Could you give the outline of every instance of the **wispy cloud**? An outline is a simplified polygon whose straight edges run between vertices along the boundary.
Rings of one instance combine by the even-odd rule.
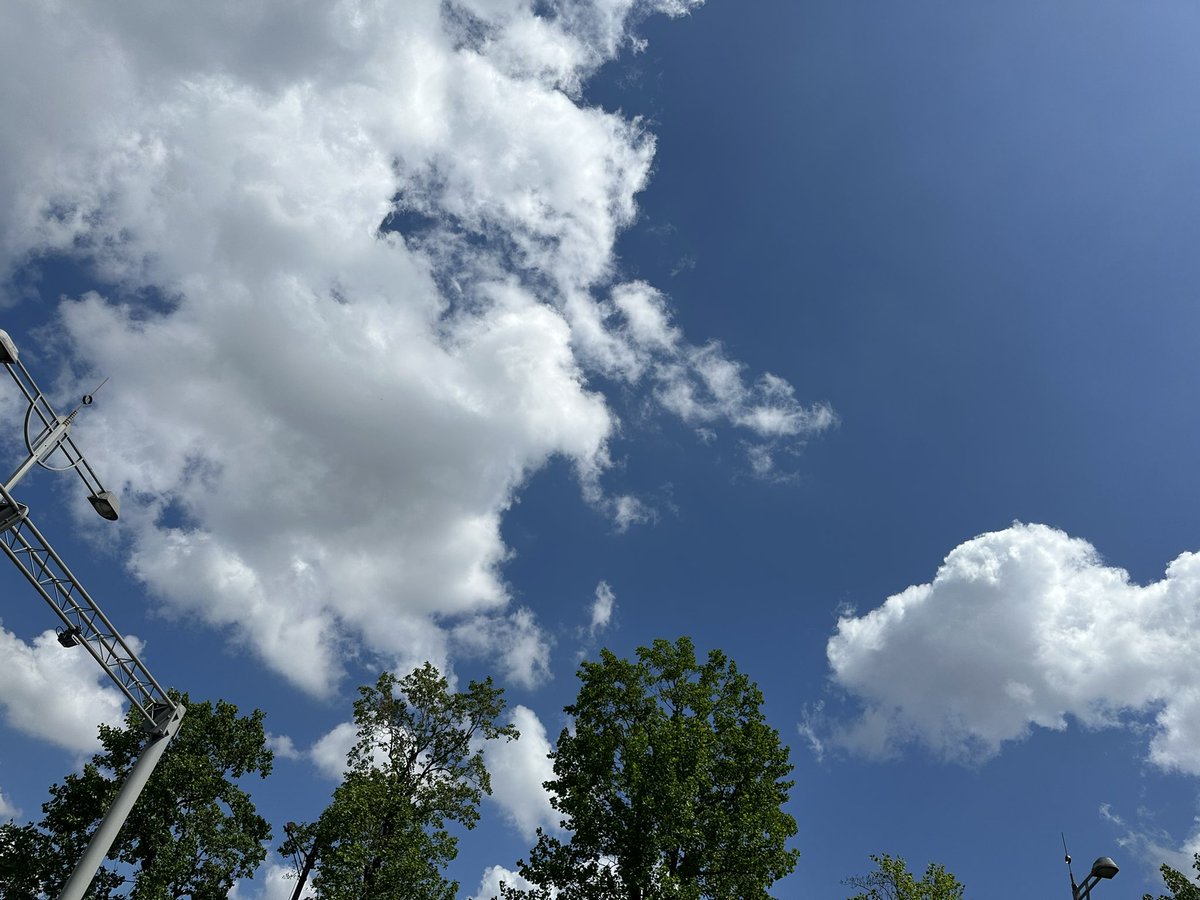
[[[816,703],[803,709],[803,714],[797,725],[797,732],[807,745],[818,762],[822,762],[825,757],[825,740],[823,736],[827,728],[824,712],[824,701],[817,701]]]
[[[7,796],[0,789],[0,820],[13,820],[21,815],[21,810],[13,805]]]
[[[1152,815],[1146,810],[1138,810],[1135,821],[1131,822],[1116,813],[1109,804],[1103,804],[1099,810],[1101,818],[1109,823],[1121,833],[1118,843],[1122,848],[1134,854],[1147,869],[1153,871],[1166,864],[1190,876],[1194,873],[1193,865],[1196,854],[1200,853],[1200,819],[1195,820],[1192,833],[1181,844],[1164,829],[1154,823]]]
[[[600,636],[612,625],[617,606],[615,593],[607,581],[601,580],[597,584],[588,607],[586,624],[575,628],[575,636],[580,642],[574,655],[577,662],[583,660],[587,655],[595,650]]]
[[[615,608],[615,594],[607,581],[601,581],[597,584],[591,608],[591,615],[589,627],[589,635],[593,637],[600,631],[608,627]]]
[[[534,687],[550,678],[549,658],[551,639],[536,622],[534,615],[529,609],[522,607],[507,616],[478,616],[455,626],[452,633],[455,648],[467,654],[490,653],[500,665],[503,675],[509,680],[526,687]]]

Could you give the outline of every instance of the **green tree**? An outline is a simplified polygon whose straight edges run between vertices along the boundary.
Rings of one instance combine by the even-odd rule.
[[[849,900],[961,900],[965,888],[954,875],[948,872],[939,864],[930,863],[919,881],[910,872],[903,858],[884,854],[869,856],[877,867],[876,871],[847,879],[844,883],[861,891]]]
[[[236,706],[223,701],[191,703],[186,695],[171,695],[188,707],[179,731],[170,744],[117,837],[107,859],[124,865],[101,867],[87,896],[93,900],[171,900],[187,897],[197,900],[224,900],[237,879],[251,876],[265,857],[263,842],[270,839],[270,828],[236,780],[253,773],[265,778],[272,768],[272,752],[266,748],[261,710],[240,718]],[[52,788],[39,825],[0,825],[0,897],[56,896],[140,753],[146,738],[140,722],[131,712],[124,728],[100,726],[101,749],[79,774],[71,774]]]
[[[1190,881],[1186,875],[1168,865],[1164,864],[1159,868],[1165,884],[1171,894],[1159,896],[1158,900],[1200,900],[1200,886]],[[1193,863],[1193,868],[1200,873],[1200,853],[1196,854]],[[1154,900],[1150,894],[1143,894],[1143,900]],[[1199,873],[1196,878],[1200,879]]]
[[[794,868],[799,853],[785,845],[797,830],[794,819],[782,810],[791,789],[789,752],[776,731],[764,722],[761,691],[722,652],[713,650],[702,665],[689,638],[660,640],[638,650],[636,660],[621,659],[605,649],[598,662],[583,662],[578,673],[582,684],[576,702],[564,708],[574,721],[574,730],[563,730],[553,754],[555,779],[546,783],[569,838],[561,839],[539,829],[537,842],[518,871],[537,888],[526,892],[503,886],[502,897],[548,898],[554,888],[560,900],[653,900],[659,898],[741,900],[768,898],[767,888]]]
[[[316,824],[294,827],[281,852],[299,857],[301,877],[307,864],[315,871],[312,888],[320,900],[453,900],[458,884],[443,877],[442,870],[457,854],[457,838],[447,830],[450,822],[472,829],[479,818],[478,807],[483,794],[492,792],[481,749],[482,741],[519,736],[512,724],[497,724],[504,708],[503,692],[490,681],[471,682],[466,692],[454,693],[434,666],[428,663],[402,679],[384,672],[373,687],[363,687],[353,709],[358,739],[348,755],[348,772]]]
[[[53,850],[48,837],[33,825],[17,826],[11,821],[0,827],[0,897],[38,897],[44,895],[47,888],[47,861],[51,858]]]

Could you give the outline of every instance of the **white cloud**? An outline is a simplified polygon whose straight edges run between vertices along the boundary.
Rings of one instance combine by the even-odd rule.
[[[0,627],[0,669],[5,675],[0,681],[0,704],[8,724],[18,730],[74,752],[89,753],[99,749],[98,726],[102,723],[119,726],[123,724],[125,699],[119,691],[109,686],[107,675],[81,647],[65,648],[60,645],[53,630],[46,630],[29,644]],[[140,650],[137,639],[126,637],[132,648]]]
[[[296,886],[295,873],[291,867],[268,861],[255,873],[254,879],[245,879],[236,883],[229,895],[229,900],[290,900]]]
[[[267,745],[278,758],[293,760],[301,759],[305,755],[296,747],[292,737],[285,735],[276,735],[267,733]]]
[[[513,741],[491,741],[484,746],[485,761],[491,777],[492,789],[490,800],[500,806],[507,818],[525,838],[532,839],[538,826],[551,830],[557,828],[558,816],[550,804],[550,794],[542,785],[554,777],[552,761],[548,757],[551,748],[544,725],[533,711],[519,704],[512,710],[512,721],[520,733],[520,739]]]
[[[357,728],[353,722],[345,722],[338,725],[314,743],[309,752],[310,757],[320,772],[332,780],[341,781],[347,767],[347,756],[357,740]]]
[[[490,651],[499,663],[506,678],[524,687],[534,687],[550,678],[549,659],[551,640],[536,623],[533,612],[523,607],[506,616],[479,616],[459,624],[453,630],[454,645],[469,654]]]
[[[1064,729],[1070,716],[1089,727],[1115,727],[1134,715],[1154,715],[1155,729],[1148,748],[1150,761],[1161,767],[1200,775],[1200,618],[1200,554],[1184,553],[1168,565],[1164,579],[1142,586],[1131,583],[1125,570],[1105,565],[1091,544],[1042,525],[1019,525],[977,537],[952,550],[930,583],[909,587],[864,616],[843,615],[826,649],[835,681],[865,703],[861,717],[838,736],[842,743],[865,753],[888,754],[912,739],[951,759],[979,760],[997,753],[1004,742],[1024,739],[1034,727]]]
[[[772,448],[769,444],[748,444],[743,447],[752,473],[758,478],[767,481],[782,479],[786,480],[787,475],[780,476]]]
[[[0,820],[13,820],[21,815],[21,810],[13,805],[10,799],[0,789]]]
[[[803,707],[802,718],[797,724],[797,731],[808,746],[818,763],[823,761],[825,756],[824,723],[824,701],[818,701],[815,705]]]
[[[508,609],[501,520],[529,475],[557,455],[573,463],[587,496],[625,527],[651,514],[633,497],[610,499],[600,487],[617,418],[586,378],[595,371],[638,385],[693,426],[741,428],[763,441],[800,440],[832,422],[828,408],[799,404],[790,386],[772,375],[754,379],[716,343],[691,344],[672,323],[667,299],[645,283],[618,284],[613,242],[636,215],[635,195],[647,184],[655,143],[643,123],[580,104],[578,88],[598,66],[635,42],[630,27],[648,13],[686,14],[699,0],[590,0],[540,16],[523,0],[373,4],[320,0],[196,4],[136,0],[123,4],[4,4],[0,14],[0,116],[23,125],[0,136],[0,271],[29,286],[29,267],[61,253],[112,286],[61,306],[61,341],[73,368],[111,375],[112,383],[78,431],[108,483],[124,490],[130,567],[168,611],[222,630],[305,691],[331,696],[352,653],[405,664],[430,659],[445,669],[452,643],[494,657],[514,680],[527,685],[545,678],[546,641],[537,623]],[[36,369],[38,346],[16,335]]]
[[[654,348],[673,348],[681,341],[681,333],[670,324],[670,314],[662,294],[643,282],[636,282],[616,286],[611,297],[615,307],[625,317],[627,332],[634,346]]]
[[[589,628],[590,635],[594,637],[596,633],[606,628],[610,622],[615,606],[615,595],[607,581],[600,581],[597,585],[591,609],[591,616]]]
[[[645,282],[631,282],[614,286],[608,303],[568,302],[566,311],[587,362],[612,376],[636,382],[648,378],[658,402],[688,423],[703,429],[707,423],[730,422],[747,430],[760,440],[804,439],[836,424],[836,416],[827,404],[802,405],[796,398],[794,388],[785,380],[768,372],[748,385],[743,364],[730,358],[721,344],[713,340],[699,347],[687,341],[681,331],[671,324],[666,296]]]
[[[608,505],[617,533],[625,533],[632,525],[655,521],[657,517],[656,511],[638,498],[631,495],[612,496]]]
[[[1163,829],[1155,825],[1146,810],[1138,810],[1138,822],[1130,822],[1114,812],[1109,804],[1100,806],[1100,817],[1123,833],[1117,840],[1119,846],[1135,855],[1150,872],[1157,873],[1160,866],[1164,863],[1192,877],[1196,877],[1193,867],[1195,856],[1200,853],[1200,817],[1193,822],[1193,831],[1180,845]]]
[[[500,896],[500,888],[502,883],[512,888],[523,890],[528,890],[536,886],[515,872],[499,865],[494,865],[484,870],[479,888],[468,900],[493,900]],[[558,891],[551,888],[551,897],[557,896]]]

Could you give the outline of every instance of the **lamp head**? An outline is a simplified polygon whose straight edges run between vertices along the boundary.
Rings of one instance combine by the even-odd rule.
[[[119,499],[113,491],[100,491],[99,493],[89,496],[89,500],[99,515],[108,520],[113,521],[117,520],[119,516]]]
[[[18,358],[18,352],[14,342],[7,332],[0,330],[0,363],[7,364],[15,363]]]
[[[1107,879],[1111,879],[1118,873],[1119,869],[1113,859],[1109,857],[1099,857],[1093,864],[1091,871],[1091,875],[1098,878]]]

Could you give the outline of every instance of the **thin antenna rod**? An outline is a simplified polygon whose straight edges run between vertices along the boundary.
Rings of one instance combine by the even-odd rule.
[[[109,377],[105,377],[93,391],[88,394],[84,395],[84,405],[89,405],[91,401],[92,396],[96,393],[110,380]]]

